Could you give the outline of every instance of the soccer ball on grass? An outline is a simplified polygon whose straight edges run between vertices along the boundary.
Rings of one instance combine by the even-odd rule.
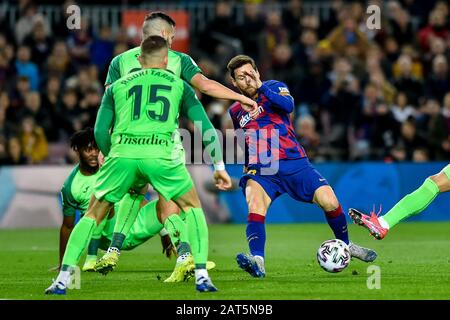
[[[323,242],[320,246],[317,252],[317,259],[319,264],[324,270],[328,272],[335,273],[343,271],[349,264],[351,256],[349,248],[347,244],[341,240],[337,239],[331,239]]]

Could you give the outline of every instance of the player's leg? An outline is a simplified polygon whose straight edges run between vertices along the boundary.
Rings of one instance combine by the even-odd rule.
[[[104,200],[98,200],[93,195],[88,211],[84,216],[77,224],[71,233],[63,259],[61,269],[56,280],[52,284],[50,287],[45,290],[45,294],[66,294],[66,288],[70,279],[70,276],[76,267],[83,253],[90,241],[92,235],[98,224],[100,224],[112,206],[111,203]]]
[[[208,257],[209,241],[208,228],[205,217],[195,186],[192,184],[191,188],[180,196],[173,198],[174,202],[178,205],[181,210],[186,213],[186,223],[188,228],[189,240],[195,264],[195,270],[196,288],[198,292],[217,291],[217,288],[212,283],[209,277],[206,267]]]
[[[237,262],[240,268],[247,272],[254,277],[261,278],[265,276],[264,260],[265,256],[265,243],[266,239],[265,218],[269,207],[272,201],[271,197],[267,193],[261,184],[265,185],[261,177],[255,178],[253,179],[248,179],[245,186],[245,195],[248,208],[248,216],[247,220],[246,233],[250,254],[250,256],[240,252],[236,257]],[[258,179],[258,183],[255,179]]]
[[[346,219],[341,206],[333,190],[329,185],[327,181],[311,164],[307,158],[301,158],[303,159],[285,161],[280,167],[280,180],[285,191],[296,200],[317,204],[324,211],[326,219],[336,238],[341,240],[349,245],[351,256],[367,262],[371,262],[375,260],[377,255],[373,250],[361,247],[349,241],[348,229]]]
[[[95,271],[99,272],[105,275],[116,267],[120,256],[120,247],[125,237],[121,234],[130,228],[136,217],[143,195],[138,192],[129,195],[130,187],[134,190],[142,190],[147,182],[138,178],[138,160],[126,158],[114,158],[113,166],[106,167],[108,173],[103,176],[100,176],[96,186],[96,193],[113,203],[120,203],[116,208],[119,209],[115,213],[115,225],[113,235],[110,246],[107,251],[97,262],[94,267]],[[102,169],[108,164],[109,158],[103,166]]]
[[[144,199],[144,195],[147,191],[147,183],[143,188],[141,183],[140,190],[136,191],[133,189],[124,196],[120,201],[117,206],[116,219],[110,247],[108,251],[120,252],[123,243],[130,229],[135,221],[141,206],[141,203]]]
[[[420,187],[411,193],[402,198],[395,206],[379,219],[373,211],[370,216],[363,213],[355,209],[350,209],[349,214],[357,224],[365,226],[373,236],[378,239],[383,239],[387,234],[389,230],[401,221],[418,214],[427,208],[432,203],[439,193],[450,191],[450,165],[447,165],[442,171],[435,175],[428,177]]]
[[[362,247],[350,241],[349,238],[346,219],[341,206],[333,190],[330,186],[321,186],[315,191],[314,195],[313,202],[319,205],[325,212],[326,219],[336,238],[341,240],[348,244],[351,256],[356,258],[365,262],[372,262],[376,259],[377,255],[375,251],[371,249]]]
[[[346,219],[341,206],[332,188],[328,185],[323,185],[315,190],[313,198],[313,203],[314,203],[321,207],[325,214],[326,219],[336,238],[341,240],[348,244],[349,244],[349,239]]]
[[[164,227],[167,231],[170,237],[172,242],[175,246],[178,254],[176,264],[172,273],[164,282],[170,283],[171,282],[180,282],[186,280],[194,270],[194,260],[189,242],[189,231],[186,223],[180,216],[181,210],[174,201],[167,200],[163,195],[159,194],[159,199],[157,205],[159,220],[164,223]]]
[[[84,264],[81,271],[85,271],[89,272],[94,271],[94,267],[97,261],[97,254],[103,230],[107,223],[108,219],[104,218],[100,224],[95,228],[88,246],[86,259]]]
[[[61,271],[56,280],[45,292],[51,294],[60,293],[59,289],[65,289],[69,280],[71,271],[76,267],[82,254],[90,241],[95,229],[103,220],[112,207],[114,203],[119,201],[127,191],[135,180],[137,168],[131,159],[112,158],[108,158],[105,162],[100,170],[95,187],[94,195],[91,200],[87,212],[74,229],[69,240],[65,254],[63,259]]]

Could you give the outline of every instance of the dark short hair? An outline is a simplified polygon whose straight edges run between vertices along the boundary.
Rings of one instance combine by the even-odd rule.
[[[147,21],[157,19],[161,19],[165,21],[172,26],[175,27],[176,25],[175,21],[169,16],[166,14],[160,11],[157,11],[147,14],[144,20],[145,21]]]
[[[257,67],[255,61],[250,57],[246,55],[239,55],[237,56],[236,56],[230,60],[227,66],[228,71],[229,71],[232,78],[235,79],[235,76],[234,71],[242,66],[246,64],[251,64],[254,69],[257,70]]]
[[[71,136],[70,141],[70,146],[74,151],[78,151],[82,149],[91,147],[94,148],[98,149],[98,147],[95,140],[94,131],[92,128],[88,127],[87,128],[76,132]]]
[[[166,40],[163,37],[159,36],[149,36],[142,41],[141,45],[141,49],[142,55],[147,55],[151,54],[156,51],[158,51],[165,48],[167,49],[168,48],[168,44]]]

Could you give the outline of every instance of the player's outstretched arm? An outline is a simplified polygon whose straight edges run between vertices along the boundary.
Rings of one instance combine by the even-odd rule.
[[[202,73],[198,73],[193,76],[190,82],[192,86],[193,86],[205,94],[219,99],[226,99],[235,101],[239,101],[244,109],[249,112],[258,108],[257,102],[226,87],[218,82],[205,77]]]
[[[111,139],[109,131],[113,123],[114,115],[114,102],[112,96],[112,87],[108,87],[102,99],[102,103],[98,112],[94,129],[94,133],[96,142],[100,150],[104,156],[108,156],[111,146]]]

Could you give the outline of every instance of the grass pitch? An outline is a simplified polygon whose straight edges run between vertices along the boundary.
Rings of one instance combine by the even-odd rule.
[[[45,296],[43,293],[57,273],[47,270],[56,264],[58,253],[58,230],[0,230],[0,299],[153,299],[157,300],[186,299],[229,299],[234,300],[251,299],[300,300],[309,299],[450,299],[450,223],[405,223],[398,225],[384,241],[373,240],[364,229],[353,225],[349,227],[352,240],[361,245],[371,247],[377,251],[378,259],[372,264],[381,267],[381,288],[369,290],[367,286],[368,276],[367,269],[369,265],[354,259],[347,269],[337,274],[327,273],[320,268],[316,260],[316,251],[321,242],[333,236],[327,224],[267,225],[266,265],[266,279],[254,279],[238,268],[234,258],[237,252],[247,251],[244,225],[214,225],[210,227],[210,259],[216,262],[217,268],[209,273],[220,292],[196,294],[193,281],[173,284],[162,283],[170,275],[175,260],[169,260],[162,255],[159,237],[152,239],[142,246],[128,252],[123,251],[117,270],[105,276],[95,273],[82,273],[81,290],[69,290],[66,297]]]

